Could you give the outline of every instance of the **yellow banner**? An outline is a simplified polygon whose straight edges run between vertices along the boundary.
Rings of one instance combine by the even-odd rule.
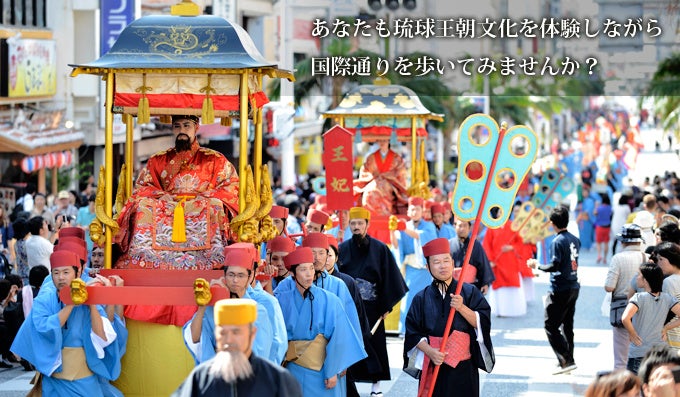
[[[23,39],[8,40],[8,68],[9,73],[8,96],[13,97],[48,96],[56,94],[56,45],[55,40]]]

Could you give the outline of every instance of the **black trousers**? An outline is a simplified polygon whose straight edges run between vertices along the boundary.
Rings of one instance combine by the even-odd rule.
[[[579,294],[579,289],[573,289],[565,291],[549,293],[546,302],[544,328],[551,346],[558,359],[560,365],[565,366],[574,362],[574,334],[573,330],[574,326],[574,319],[576,302]]]

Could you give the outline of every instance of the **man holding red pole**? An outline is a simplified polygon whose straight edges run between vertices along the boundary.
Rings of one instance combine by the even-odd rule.
[[[431,396],[450,396],[453,391],[460,396],[479,396],[480,392],[478,368],[490,372],[493,367],[495,360],[490,333],[490,306],[482,294],[474,285],[464,283],[459,295],[454,295],[458,283],[453,277],[454,264],[449,249],[449,241],[444,238],[437,238],[423,246],[423,253],[426,258],[426,265],[434,281],[414,297],[406,318],[406,330],[404,346],[404,368],[411,374],[414,367],[422,370],[418,396],[428,395],[428,389],[434,387]],[[440,351],[441,342],[450,309],[456,311],[444,352]],[[440,365],[440,373],[435,384],[431,385],[432,374],[436,365]]]

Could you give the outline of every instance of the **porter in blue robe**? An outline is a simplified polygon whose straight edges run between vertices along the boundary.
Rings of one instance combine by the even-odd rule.
[[[120,360],[125,351],[125,345],[127,341],[127,332],[121,320],[116,316],[112,325],[101,306],[96,306],[103,319],[103,323],[107,338],[106,342],[93,333],[90,315],[90,306],[78,306],[74,307],[64,326],[60,324],[58,313],[65,306],[59,299],[53,284],[52,293],[44,292],[35,298],[30,315],[23,323],[10,350],[30,362],[43,375],[42,382],[43,395],[52,397],[93,396],[123,396],[121,392],[108,382],[119,378],[121,367]],[[94,375],[71,381],[52,377],[56,373],[62,372],[62,348],[84,348],[87,366]]]
[[[358,314],[353,298],[348,289],[347,285],[340,279],[331,275],[326,270],[322,270],[314,280],[314,285],[333,294],[338,297],[355,333],[360,341],[363,349],[362,329]],[[275,291],[275,293],[291,290],[297,291],[296,286],[296,280],[292,277],[288,277],[281,281]]]
[[[277,288],[275,295],[281,306],[285,320],[289,341],[312,340],[321,333],[327,341],[325,361],[320,371],[305,368],[292,362],[287,363],[286,367],[299,382],[302,387],[304,397],[345,397],[341,388],[337,384],[334,388],[326,389],[324,381],[340,373],[367,356],[363,348],[361,339],[357,335],[344,311],[342,304],[337,296],[313,285],[309,289],[309,295],[304,298],[297,288],[283,290]]]
[[[195,361],[197,365],[206,361],[212,358],[216,355],[216,346],[214,320],[214,306],[207,306],[203,317],[200,340],[196,343],[193,343],[190,329],[192,321],[194,321],[196,314],[183,327],[184,342]],[[261,357],[276,363],[276,355],[272,353],[271,346],[272,346],[273,332],[266,310],[262,305],[257,304],[257,318],[254,325],[257,329],[252,349],[254,353]],[[247,292],[243,298],[252,299]]]
[[[450,239],[456,237],[457,237],[456,231],[452,225],[445,223],[443,223],[440,228],[437,228],[437,238],[443,238]]]
[[[288,341],[285,323],[281,309],[277,300],[275,297],[263,290],[262,285],[257,281],[255,287],[248,286],[247,290],[247,294],[261,306],[265,308],[272,328],[272,336],[270,354],[270,358],[274,363],[279,364],[283,362],[288,346]]]

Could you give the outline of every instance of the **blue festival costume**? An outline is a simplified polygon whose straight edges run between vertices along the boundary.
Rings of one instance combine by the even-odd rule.
[[[453,226],[449,224],[445,223],[443,223],[440,228],[437,228],[437,238],[443,238],[450,239],[458,236]],[[435,227],[436,229],[436,224]]]
[[[287,290],[277,289],[275,295],[281,306],[286,324],[289,341],[313,341],[320,333],[327,342],[323,364],[319,371],[307,368],[292,362],[288,362],[286,367],[299,382],[306,397],[344,397],[342,387],[338,386],[327,390],[324,381],[340,373],[367,356],[363,348],[361,337],[357,335],[350,322],[338,297],[330,292],[313,285],[305,293],[305,298],[296,288]]]
[[[192,343],[191,331],[190,327],[195,318],[196,314],[183,327],[182,333],[185,344],[195,361],[197,365],[213,358],[216,354],[215,324],[214,321],[214,306],[207,306],[203,317],[200,340],[196,343]],[[257,319],[253,324],[257,329],[252,349],[255,354],[278,364],[279,362],[275,362],[271,352],[273,333],[271,324],[265,308],[259,304],[257,306]],[[243,298],[252,299],[247,292]]]
[[[361,342],[361,346],[363,350],[362,330],[357,310],[352,296],[346,284],[339,278],[331,275],[325,270],[318,273],[318,277],[314,281],[314,286],[318,287],[333,294],[340,299],[344,311],[357,337]],[[297,292],[296,285],[296,280],[292,277],[287,277],[279,283],[275,291],[275,295],[280,292],[292,290]]]
[[[275,297],[264,290],[258,280],[255,287],[248,286],[247,290],[247,294],[261,306],[265,308],[271,325],[273,336],[271,341],[270,360],[277,364],[283,363],[288,346],[288,341],[285,322],[279,303]]]
[[[112,325],[109,321],[102,307],[96,306],[103,319],[107,340],[103,340],[93,333],[90,315],[90,306],[85,305],[74,307],[64,326],[60,325],[58,313],[65,306],[59,299],[54,287],[49,294],[46,290],[35,298],[30,314],[23,324],[10,350],[33,364],[42,375],[42,388],[44,396],[70,397],[75,396],[124,396],[121,392],[109,383],[120,375],[121,367],[120,360],[124,353],[127,340],[127,332],[121,319],[116,316]],[[83,348],[87,367],[94,374],[73,380],[60,379],[54,376],[63,371],[62,352],[63,348]]]

